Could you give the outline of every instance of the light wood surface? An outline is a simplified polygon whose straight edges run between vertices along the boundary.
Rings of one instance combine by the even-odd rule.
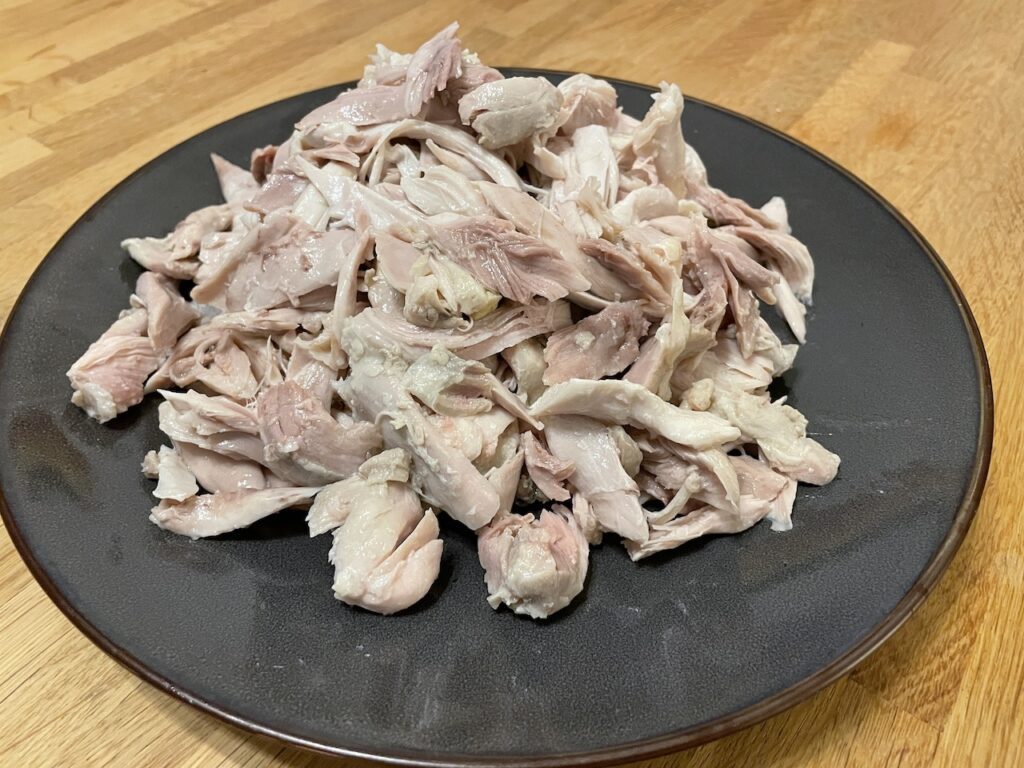
[[[969,538],[935,592],[905,627],[855,673],[789,712],[714,744],[644,764],[664,768],[727,766],[1024,766],[1024,487],[1020,425],[1024,420],[1024,367],[1019,349],[1024,337],[1024,141],[1024,14],[1019,1],[909,0],[903,3],[783,0],[727,0],[563,3],[550,0],[452,2],[297,2],[293,0],[178,0],[128,3],[109,0],[0,0],[0,310],[5,316],[32,270],[75,219],[122,177],[181,140],[243,111],[303,91],[357,77],[366,54],[378,40],[405,51],[454,18],[462,21],[464,42],[491,63],[579,70],[640,81],[674,80],[689,93],[754,116],[811,144],[858,174],[901,209],[936,247],[960,282],[982,328],[994,376],[997,418],[995,454],[985,498]],[[0,534],[0,766],[348,766],[240,732],[159,693],[111,661],[73,628],[33,581],[4,532]]]

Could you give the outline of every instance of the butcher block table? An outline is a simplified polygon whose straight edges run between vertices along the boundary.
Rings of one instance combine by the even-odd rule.
[[[1024,19],[1019,0],[912,0],[902,3],[787,0],[702,0],[693,3],[529,0],[322,2],[287,0],[171,0],[163,3],[110,0],[0,0],[0,311],[6,316],[30,274],[63,232],[106,191],[142,164],[197,132],[269,101],[357,77],[375,42],[406,51],[455,18],[462,22],[462,41],[491,64],[577,70],[643,82],[676,81],[685,92],[752,116],[810,144],[866,180],[916,224],[949,265],[975,312],[990,358],[996,401],[995,455],[984,500],[962,549],[930,598],[894,637],[849,676],[784,714],[709,745],[644,763],[653,768],[763,766],[1024,766],[1024,457],[1020,435],[1024,418]],[[75,630],[35,583],[4,532],[0,533],[0,766],[352,766],[234,729],[153,689],[116,664]]]

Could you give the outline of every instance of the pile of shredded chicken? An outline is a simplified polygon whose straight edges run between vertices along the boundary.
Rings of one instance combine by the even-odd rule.
[[[409,55],[378,47],[358,86],[306,115],[282,144],[254,149],[248,170],[213,156],[225,202],[192,212],[166,236],[127,239],[122,246],[144,269],[127,309],[69,370],[74,402],[101,423],[159,392],[159,425],[169,443],[144,457],[143,471],[157,482],[151,520],[165,530],[195,538],[231,532],[289,507],[307,508],[310,535],[333,534],[334,595],[346,603],[385,614],[404,610],[425,596],[438,575],[442,549],[436,512],[476,530],[489,604],[541,619],[567,606],[584,588],[590,546],[615,533],[634,561],[706,534],[737,533],[766,518],[775,530],[788,530],[798,482],[826,484],[835,476],[840,459],[807,436],[804,416],[768,394],[768,385],[793,364],[797,345],[783,343],[759,314],[760,304],[774,305],[800,343],[815,270],[807,248],[791,234],[782,198],[756,208],[709,185],[703,163],[680,132],[683,99],[677,86],[663,83],[642,121],[622,113],[610,84],[580,73],[554,85],[544,78],[504,77],[461,46],[454,23]]]

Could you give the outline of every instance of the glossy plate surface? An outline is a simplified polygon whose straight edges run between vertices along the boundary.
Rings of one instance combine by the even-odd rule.
[[[332,598],[327,536],[309,540],[301,513],[285,513],[237,534],[197,542],[165,533],[147,521],[152,485],[137,471],[143,454],[161,442],[152,401],[101,427],[70,404],[65,371],[126,304],[139,270],[117,247],[128,236],[162,235],[191,210],[220,200],[208,155],[212,150],[244,165],[251,148],[284,139],[295,120],[339,90],[330,88],[277,102],[211,129],[156,158],[105,196],[62,238],[29,282],[7,326],[0,350],[0,467],[5,524],[37,579],[72,621],[107,652],[158,687],[236,724],[323,751],[419,764],[568,764],[612,761],[690,746],[742,727],[793,704],[847,671],[896,629],[934,584],[966,532],[987,472],[992,420],[991,390],[981,340],[959,291],[931,249],[900,215],[856,179],[807,148],[743,117],[693,100],[685,107],[684,132],[704,158],[713,184],[759,205],[774,193],[786,197],[795,233],[810,247],[818,268],[808,341],[774,393],[785,392],[810,421],[810,432],[844,460],[837,481],[825,488],[800,487],[791,533],[772,533],[764,523],[741,535],[709,538],[636,565],[611,541],[594,552],[584,599],[544,624],[489,609],[472,534],[446,524],[442,577],[423,604],[404,616],[387,618],[348,608]],[[616,81],[622,107],[640,117],[650,103],[650,88]]]

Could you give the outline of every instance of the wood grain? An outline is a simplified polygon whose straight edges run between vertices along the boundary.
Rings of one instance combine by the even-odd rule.
[[[645,82],[677,80],[686,92],[751,115],[808,142],[863,177],[905,213],[945,257],[977,315],[991,361],[997,404],[996,447],[988,488],[972,532],[938,589],[902,630],[853,674],[786,714],[708,746],[642,764],[651,768],[763,766],[1017,766],[1024,763],[1024,474],[1019,424],[1024,420],[1024,364],[1018,350],[1024,334],[1024,142],[1024,18],[1018,0],[909,0],[901,3],[786,0],[723,0],[562,3],[554,0],[452,2],[298,2],[294,0],[179,0],[131,3],[107,0],[0,0],[0,310],[6,315],[29,275],[56,240],[92,202],[132,170],[178,142],[233,115],[282,97],[356,77],[373,42],[407,50],[455,17],[463,24],[463,40],[490,63],[581,70]],[[4,532],[0,536],[0,764],[15,766],[315,766],[344,765],[232,729],[157,692],[116,665],[74,630],[31,579]]]

